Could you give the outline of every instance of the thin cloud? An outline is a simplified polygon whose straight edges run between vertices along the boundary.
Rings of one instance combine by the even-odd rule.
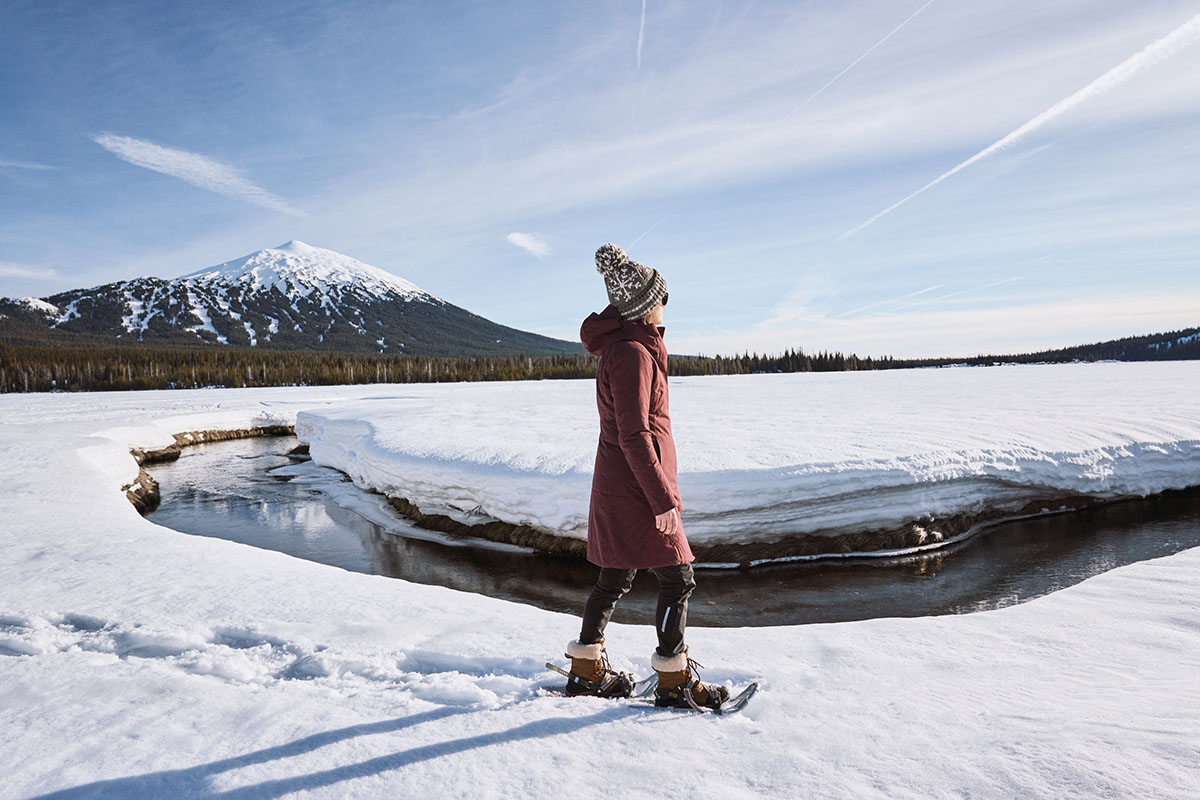
[[[929,357],[964,357],[983,353],[1000,354],[1028,352],[1193,326],[1199,296],[1193,292],[1108,294],[1092,297],[1052,297],[1016,301],[990,308],[949,309],[934,306],[906,314],[866,315],[850,326],[827,319],[802,319],[789,324],[718,334],[702,327],[687,332],[678,322],[672,350],[682,353],[734,353],[750,350],[775,353],[796,346],[810,352],[825,349],[856,353],[860,356]]]
[[[770,317],[756,324],[755,328],[764,329],[788,321],[830,319],[830,306],[834,297],[840,293],[840,289],[827,264],[819,264],[809,269],[785,296],[777,302]]]
[[[33,279],[54,279],[58,277],[56,270],[48,268],[42,268],[25,265],[13,262],[0,262],[0,277],[7,277]]]
[[[630,243],[630,246],[634,246],[639,242],[648,234],[670,217],[670,213],[662,216],[660,219],[645,230]]]
[[[1121,85],[1146,68],[1166,59],[1200,39],[1200,13],[1163,37],[1155,41],[1070,96],[1062,100],[994,143],[867,220],[842,234],[839,240],[850,238],[894,210],[967,167],[1009,145],[1084,102]]]
[[[134,165],[177,178],[200,188],[292,216],[305,216],[305,214],[289,205],[285,200],[251,183],[236,169],[197,153],[161,146],[145,140],[103,133],[91,137],[94,141],[120,158]]]
[[[0,159],[0,169],[14,169],[37,170],[53,170],[58,168],[56,167],[40,163],[17,161],[5,159]]]
[[[836,75],[813,93],[800,104],[779,120],[779,124],[786,121],[801,110],[849,71],[887,41],[909,23],[913,19],[924,11],[935,0],[929,0],[871,47],[854,60]],[[639,42],[639,64],[640,62],[640,40]]]
[[[527,251],[539,259],[543,259],[551,253],[552,249],[550,245],[544,240],[533,234],[517,232],[511,232],[506,237],[507,241],[516,246]]]
[[[646,0],[642,0],[642,6],[637,44],[636,63],[637,69],[640,69],[644,39],[644,35],[646,14]]]
[[[957,297],[1019,280],[1023,276],[1014,276],[1009,278],[992,282],[979,286],[933,297],[900,306],[892,310],[897,311],[905,309],[939,302],[951,298]]]
[[[943,287],[939,284],[902,295],[855,308],[837,315],[835,318],[840,318],[864,311],[893,303],[912,297],[924,294]]]

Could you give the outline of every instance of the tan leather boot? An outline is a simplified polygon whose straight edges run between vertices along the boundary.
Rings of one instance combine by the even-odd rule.
[[[570,641],[565,656],[571,659],[572,664],[565,692],[570,696],[583,695],[606,697],[629,697],[632,693],[634,681],[630,675],[611,670],[602,641],[594,644],[583,644],[577,641]]]
[[[730,696],[727,687],[716,685],[706,685],[691,673],[694,668],[701,666],[689,657],[687,647],[683,652],[669,658],[664,658],[656,652],[652,654],[651,664],[658,674],[658,685],[655,691],[655,705],[662,707],[690,708],[684,689],[689,690],[693,701],[700,706],[716,709]]]

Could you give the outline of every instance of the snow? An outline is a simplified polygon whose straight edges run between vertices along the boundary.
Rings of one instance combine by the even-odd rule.
[[[211,317],[207,308],[200,304],[195,292],[189,290],[187,293],[187,301],[193,315],[200,321],[199,325],[193,326],[185,329],[192,332],[203,330],[208,331],[216,335],[217,341],[222,344],[227,344],[227,338],[219,333],[212,324]]]
[[[153,306],[158,294],[156,290],[150,301],[150,308],[142,301],[135,298],[127,289],[124,293],[125,304],[130,312],[122,318],[122,325],[128,333],[138,332],[140,338],[154,316],[160,313],[160,309]]]
[[[1149,347],[1157,351],[1161,348],[1169,349],[1176,345],[1180,345],[1200,341],[1200,332],[1167,341],[1166,342],[1150,344]]]
[[[309,297],[316,293],[322,306],[337,301],[343,291],[351,291],[382,299],[398,297],[403,299],[441,302],[439,298],[421,289],[409,281],[340,253],[297,241],[290,241],[275,248],[261,250],[238,259],[181,276],[180,280],[202,285],[238,285],[252,292],[274,289],[294,299],[299,296]]]
[[[81,316],[77,309],[79,298],[70,302],[66,308],[62,310],[60,315],[51,327],[56,327],[60,324]]]
[[[1033,501],[1051,505],[1077,494],[1105,498],[1137,496],[1200,484],[1200,363],[1164,367],[1158,364],[1048,365],[952,370],[736,376],[672,379],[671,407],[686,531],[694,542],[767,541],[791,533],[833,534],[897,529],[906,523],[997,509],[1015,514]],[[593,384],[586,381],[542,382],[535,391],[522,384],[471,384],[459,388],[452,402],[435,386],[407,387],[401,396],[361,401],[299,413],[296,428],[318,462],[344,471],[362,486],[409,499],[424,511],[465,518],[468,511],[515,523],[541,526],[566,536],[585,537],[597,425]],[[493,431],[521,431],[519,436],[495,437]]]
[[[57,315],[61,312],[58,307],[44,300],[34,297],[22,297],[16,301],[23,304],[34,310],[50,315]]]
[[[164,530],[138,515],[120,492],[138,473],[127,449],[165,446],[173,433],[285,423],[357,406],[361,428],[387,431],[388,408],[440,404],[445,418],[482,436],[473,450],[454,429],[441,431],[447,447],[415,423],[405,431],[444,459],[456,451],[480,469],[529,463],[528,474],[568,474],[578,463],[541,436],[540,415],[593,414],[589,381],[485,385],[375,386],[0,396],[0,705],[5,797],[200,797],[226,793],[248,797],[542,797],[1191,798],[1200,779],[1200,624],[1200,549],[1124,567],[1022,605],[972,615],[768,628],[690,629],[688,639],[706,679],[737,684],[759,679],[764,689],[743,715],[722,719],[640,709],[620,702],[540,696],[536,689],[559,681],[543,668],[578,631],[578,618],[452,590],[350,572],[239,544]],[[1109,448],[1119,439],[1161,446],[1159,464],[1138,480],[1161,480],[1186,453],[1167,444],[1189,435],[1172,405],[1200,380],[1200,363],[1078,366],[1069,374],[1028,375],[1022,368],[915,372],[883,381],[845,372],[799,388],[773,376],[672,381],[681,455],[698,440],[682,438],[711,390],[726,393],[728,416],[708,418],[704,433],[730,443],[757,427],[747,422],[760,392],[776,395],[775,414],[756,423],[770,432],[705,461],[727,468],[777,470],[778,451],[801,440],[814,463],[860,461],[884,451],[921,451],[919,431],[941,431],[945,441],[1001,442],[1036,434],[1042,446]],[[650,627],[611,624],[606,641],[615,667],[647,675],[654,636]],[[1006,393],[1045,417],[1000,416],[999,403],[958,407],[950,398],[978,400],[960,381],[973,374],[987,390]],[[874,418],[856,419],[868,407],[820,401],[821,390],[843,398],[901,388],[917,396],[875,394]],[[488,429],[494,401],[532,427]],[[1127,403],[1148,400],[1143,383],[1167,394],[1137,414]],[[1140,471],[1122,458],[1112,480],[1130,481]],[[765,447],[788,429],[780,421],[808,432]],[[378,452],[393,452],[401,432],[393,431]],[[878,428],[887,419],[907,422],[901,431]],[[709,601],[702,573],[694,602]],[[1057,408],[1072,398],[1078,419]],[[1106,387],[1091,395],[1067,383]],[[509,442],[518,430],[526,458]],[[975,427],[952,435],[954,421]]]

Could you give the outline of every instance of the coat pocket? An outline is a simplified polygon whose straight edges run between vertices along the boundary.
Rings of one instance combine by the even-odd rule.
[[[658,462],[661,466],[662,460],[661,450],[657,438],[654,434],[651,434],[651,438]]]

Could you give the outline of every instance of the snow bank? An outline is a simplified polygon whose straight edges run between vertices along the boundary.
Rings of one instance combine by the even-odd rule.
[[[240,427],[353,404],[381,407],[383,395],[453,400],[470,426],[475,397],[503,395],[504,387],[370,387],[0,396],[0,747],[6,766],[0,797],[122,798],[161,797],[583,797],[713,797],[996,798],[1192,797],[1200,779],[1200,624],[1200,549],[1119,569],[1023,605],[973,615],[779,628],[691,629],[688,639],[709,680],[733,683],[759,679],[765,688],[744,715],[727,719],[680,716],[609,701],[542,696],[538,689],[559,680],[540,666],[578,632],[578,618],[450,590],[346,571],[230,542],[164,530],[139,516],[122,495],[118,453],[170,442],[167,434],[213,426]],[[650,627],[612,624],[607,635],[615,666],[647,674],[655,636]],[[694,602],[711,601],[702,577]]]
[[[873,531],[888,533],[917,522],[936,539],[975,520],[1051,510],[1079,497],[1108,499],[1200,485],[1200,364],[1082,364],[863,373],[764,375],[672,379],[672,408],[686,530],[695,544],[783,541],[798,534],[834,537]],[[334,407],[298,413],[296,429],[317,462],[347,472],[359,485],[411,500],[425,512],[446,514],[467,521],[490,518],[548,529],[569,537],[585,537],[597,422],[591,381],[406,388]]]

